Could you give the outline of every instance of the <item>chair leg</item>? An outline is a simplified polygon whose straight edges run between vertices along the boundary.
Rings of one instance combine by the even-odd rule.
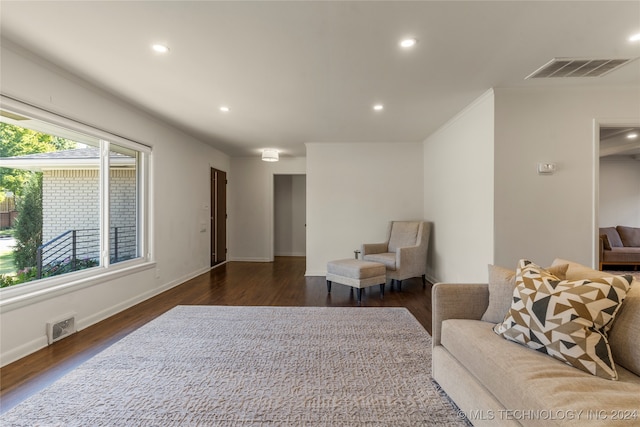
[[[401,292],[402,280],[397,280],[398,286],[398,291]]]
[[[328,293],[331,293],[331,286],[332,282],[328,280],[326,281],[327,285],[327,289]]]
[[[384,293],[385,283],[381,283],[383,284],[380,284],[380,290],[381,298],[385,297],[384,296]]]
[[[426,275],[424,274],[423,273],[422,278],[423,290],[426,286]]]
[[[362,288],[357,288],[357,299],[359,305],[361,302]]]

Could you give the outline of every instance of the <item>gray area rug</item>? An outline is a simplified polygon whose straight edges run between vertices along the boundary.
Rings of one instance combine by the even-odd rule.
[[[178,306],[132,333],[77,368],[54,384],[15,407],[0,418],[2,426],[280,426],[465,426],[469,424],[431,378],[431,338],[419,323],[405,308],[252,307],[202,306]]]

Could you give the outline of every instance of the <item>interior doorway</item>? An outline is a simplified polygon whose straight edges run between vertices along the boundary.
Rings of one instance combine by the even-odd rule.
[[[640,227],[640,162],[640,123],[633,124],[627,123],[622,124],[600,123],[599,128],[599,138],[597,170],[596,225],[595,223],[596,240],[599,240],[599,228],[621,226]],[[594,264],[599,265],[599,242],[594,249]]]
[[[306,256],[306,175],[294,174],[285,174],[283,175],[274,175],[274,256]]]
[[[211,168],[210,181],[211,196],[210,197],[211,215],[210,220],[211,240],[210,245],[211,265],[212,267],[226,261],[227,248],[226,245],[226,223],[227,219],[226,206],[226,187],[227,183],[226,172]]]

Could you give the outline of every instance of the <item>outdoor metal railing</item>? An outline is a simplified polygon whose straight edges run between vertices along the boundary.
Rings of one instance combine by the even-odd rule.
[[[99,265],[100,255],[100,229],[81,229],[79,230],[69,230],[37,248],[37,279],[71,272]],[[120,227],[111,227],[109,232],[110,248],[110,262],[115,263],[136,257],[137,251],[137,245],[136,226],[124,226]]]

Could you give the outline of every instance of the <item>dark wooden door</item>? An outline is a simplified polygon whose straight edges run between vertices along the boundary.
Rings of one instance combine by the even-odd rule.
[[[211,222],[210,226],[211,232],[211,266],[219,264],[225,261],[227,252],[226,243],[226,222],[227,218],[226,207],[226,187],[227,181],[226,176],[226,172],[211,168]]]

